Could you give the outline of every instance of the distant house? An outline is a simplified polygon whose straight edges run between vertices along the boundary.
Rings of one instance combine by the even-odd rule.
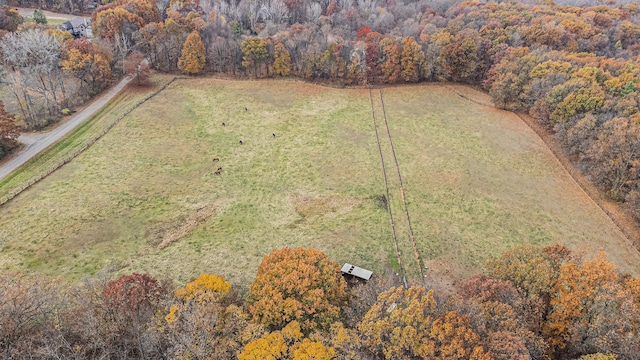
[[[76,38],[80,38],[83,37],[92,38],[91,23],[91,19],[89,18],[78,17],[63,23],[58,27],[62,30],[68,32]]]

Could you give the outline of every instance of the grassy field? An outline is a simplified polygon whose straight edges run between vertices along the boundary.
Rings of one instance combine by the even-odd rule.
[[[221,273],[236,283],[250,282],[263,255],[282,246],[316,247],[340,262],[350,262],[379,272],[395,262],[388,215],[379,199],[385,193],[367,89],[343,90],[285,81],[238,82],[209,79],[180,80],[130,114],[90,149],[0,209],[0,268],[38,270],[72,279],[110,267],[124,273],[145,271],[156,275],[167,274],[181,282],[204,272]],[[515,115],[464,101],[446,86],[413,86],[383,90],[391,134],[395,144],[419,251],[430,268],[430,276],[455,279],[481,269],[486,258],[516,244],[565,244],[574,249],[605,250],[620,268],[637,276],[640,257],[556,163],[542,142]],[[117,104],[104,111],[103,116],[122,110]],[[221,175],[213,174],[221,166]]]
[[[109,104],[104,107],[94,116],[84,123],[68,136],[22,166],[20,170],[0,180],[0,199],[24,186],[31,180],[46,172],[80,149],[100,134],[111,124],[137,103],[170,81],[174,77],[165,75],[154,75],[151,86],[142,88],[134,87],[129,87],[119,93]]]

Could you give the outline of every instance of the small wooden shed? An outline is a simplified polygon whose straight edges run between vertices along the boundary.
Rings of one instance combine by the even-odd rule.
[[[361,268],[354,265],[348,264],[350,263],[345,263],[342,268],[341,271],[343,275],[348,275],[356,277],[360,279],[366,280],[370,279],[373,273],[373,272],[366,269]]]

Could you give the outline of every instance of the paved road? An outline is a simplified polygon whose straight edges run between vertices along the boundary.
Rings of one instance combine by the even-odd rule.
[[[121,82],[97,99],[87,107],[59,126],[47,133],[33,134],[22,134],[18,140],[24,143],[25,147],[8,161],[0,166],[0,180],[7,176],[13,171],[33,157],[53,144],[72,131],[81,124],[90,118],[106,104],[121,90],[131,81],[131,77],[125,77]]]

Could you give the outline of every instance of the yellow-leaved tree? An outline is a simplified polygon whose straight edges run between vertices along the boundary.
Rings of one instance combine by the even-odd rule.
[[[425,60],[425,56],[421,46],[417,43],[413,37],[405,37],[402,41],[401,65],[402,69],[401,74],[403,79],[407,82],[417,82],[420,78],[420,72]]]
[[[206,62],[205,51],[204,45],[198,32],[194,31],[187,38],[182,49],[182,54],[178,62],[178,68],[186,74],[197,74],[203,69]]]
[[[167,357],[172,358],[192,359],[196,358],[203,359],[235,358],[246,344],[261,337],[264,332],[261,325],[251,323],[249,316],[243,309],[235,305],[227,305],[235,301],[234,294],[231,290],[231,285],[224,277],[213,274],[203,274],[175,292],[176,300],[165,317],[165,322],[158,328],[170,342],[181,345],[172,347],[167,351]]]
[[[307,333],[317,329],[328,329],[330,325],[339,319],[341,308],[347,301],[346,284],[340,273],[340,267],[336,262],[330,261],[326,255],[317,249],[291,248],[283,248],[265,256],[262,261],[255,279],[249,290],[247,301],[247,308],[256,320],[271,330],[277,330],[294,320],[299,322],[303,332]]]
[[[450,311],[441,316],[432,292],[420,287],[413,287],[406,290],[402,288],[393,288],[379,295],[378,299],[358,325],[358,329],[362,337],[362,344],[371,352],[382,358],[391,359],[454,359],[487,360],[492,359],[491,355],[486,352],[478,335],[472,330],[467,317],[454,311]]]
[[[254,74],[257,78],[258,74],[258,67],[268,58],[269,54],[267,49],[267,45],[265,41],[257,37],[247,38],[242,42],[241,47],[243,55],[242,64],[245,68],[254,67]]]
[[[318,341],[313,341],[303,335],[300,328],[300,324],[296,321],[293,321],[280,331],[276,331],[267,334],[261,338],[251,342],[246,345],[243,352],[238,355],[238,360],[274,360],[278,359],[305,360],[330,360],[334,358],[336,354],[334,349],[326,346]]]
[[[287,76],[290,74],[291,62],[290,53],[281,42],[277,42],[274,47],[274,57],[273,70],[276,75],[283,76]]]

